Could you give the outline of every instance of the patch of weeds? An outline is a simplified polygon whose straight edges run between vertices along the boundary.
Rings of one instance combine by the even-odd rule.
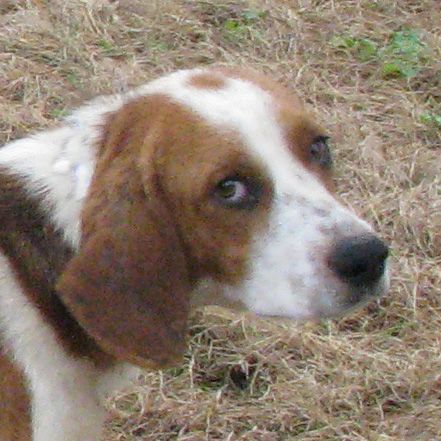
[[[393,337],[402,337],[408,332],[415,329],[415,323],[411,321],[404,317],[399,317],[392,323],[384,329],[384,334]]]
[[[317,335],[321,335],[328,336],[332,335],[334,329],[333,328],[333,322],[329,320],[325,319],[321,320],[320,321],[314,329],[314,330]]]
[[[420,121],[425,124],[429,126],[433,126],[439,128],[441,128],[441,114],[436,114],[428,112],[426,112],[420,115]]]
[[[102,39],[98,41],[97,44],[101,49],[105,51],[109,51],[113,50],[113,43],[107,40],[103,39]]]
[[[112,42],[108,40],[104,39],[102,39],[97,42],[97,45],[101,50],[104,55],[110,57],[119,57],[125,55],[125,54],[124,50],[118,47]]]
[[[358,38],[350,36],[336,36],[331,39],[331,46],[340,50],[354,54],[356,57],[362,61],[368,61],[378,56],[378,48],[377,44],[373,41],[367,38]]]
[[[223,30],[225,31],[225,36],[229,39],[240,39],[247,34],[248,30],[247,26],[235,19],[230,19],[225,22],[223,26]]]
[[[264,27],[264,23],[270,13],[265,10],[251,8],[247,7],[243,1],[232,0],[227,3],[222,2],[202,1],[188,1],[191,11],[197,15],[202,23],[209,26],[212,30],[220,34],[221,39],[227,42],[235,44],[242,44],[252,40],[264,40],[261,33]]]
[[[78,76],[75,72],[71,71],[67,73],[66,78],[69,83],[74,86],[78,84],[79,80]]]
[[[52,118],[58,119],[62,119],[66,117],[69,113],[69,112],[67,109],[63,108],[62,109],[58,108],[53,108],[55,109],[51,109],[48,113]]]
[[[226,38],[230,40],[241,40],[245,37],[251,33],[255,33],[258,32],[254,28],[255,25],[267,17],[268,13],[266,11],[248,10],[244,10],[236,15],[229,18],[224,21],[223,26],[223,30]]]
[[[422,41],[419,32],[411,29],[405,29],[391,33],[388,42],[382,47],[376,42],[368,38],[353,36],[338,35],[333,37],[330,42],[330,45],[339,51],[350,55],[363,62],[373,61],[380,65],[382,76],[387,79],[392,78],[402,78],[409,79],[417,75],[428,60],[428,53],[426,45]]]
[[[384,77],[397,77],[410,78],[419,73],[422,65],[426,64],[427,60],[427,50],[426,46],[421,40],[419,32],[409,29],[404,30],[391,33],[391,35],[388,43],[382,51],[383,66],[382,70]]]
[[[199,16],[200,20],[205,24],[219,28],[223,26],[228,21],[235,21],[247,25],[251,25],[256,23],[267,17],[268,13],[267,11],[243,8],[243,2],[237,2],[233,1],[226,4],[219,2],[200,1],[196,2],[190,1],[192,12]]]
[[[164,53],[169,51],[173,49],[172,45],[168,42],[157,37],[152,37],[147,40],[146,45],[149,50],[156,52]]]

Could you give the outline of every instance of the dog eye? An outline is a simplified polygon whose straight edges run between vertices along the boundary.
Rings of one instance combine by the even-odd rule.
[[[252,178],[230,177],[219,182],[216,186],[214,192],[214,196],[219,203],[227,207],[243,209],[253,209],[259,202],[262,191],[262,185]]]
[[[322,136],[315,139],[311,145],[309,149],[310,157],[313,161],[319,164],[320,166],[328,168],[332,166],[332,158],[329,146],[328,147],[327,140],[330,138]]]

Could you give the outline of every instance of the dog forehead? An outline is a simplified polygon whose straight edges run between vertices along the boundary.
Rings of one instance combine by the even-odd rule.
[[[277,131],[277,124],[275,118],[275,107],[271,95],[261,88],[249,81],[240,78],[232,77],[215,72],[209,73],[202,70],[178,72],[153,82],[149,87],[152,91],[161,93],[165,95],[188,108],[206,121],[215,126],[237,131],[245,138],[256,132],[266,132],[267,136],[281,136]]]
[[[306,179],[318,182],[289,148],[287,130],[282,121],[288,102],[293,106],[291,116],[303,113],[300,102],[294,99],[290,100],[283,92],[284,89],[264,77],[258,77],[252,74],[248,76],[245,71],[231,71],[195,69],[187,71],[179,71],[150,83],[142,93],[152,94],[159,93],[186,107],[208,124],[223,131],[233,133],[238,137],[246,151],[261,163],[275,182],[276,187],[287,181],[292,181],[293,175],[298,176],[300,182]]]

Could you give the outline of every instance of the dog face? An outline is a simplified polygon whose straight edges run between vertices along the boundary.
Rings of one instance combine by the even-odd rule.
[[[383,293],[387,284],[384,267],[387,250],[368,225],[346,209],[332,194],[332,161],[325,133],[314,122],[297,99],[265,79],[254,76],[222,73],[196,75],[187,80],[187,86],[166,95],[183,105],[182,122],[194,119],[188,132],[182,137],[182,125],[178,126],[179,134],[172,129],[161,137],[169,144],[162,149],[168,154],[161,166],[163,183],[169,196],[195,269],[203,271],[203,275],[215,281],[218,294],[259,314],[285,316],[302,319],[340,315],[360,302]],[[193,115],[185,115],[189,108]]]
[[[138,89],[121,108],[108,118],[97,154],[97,165],[83,214],[83,237],[79,252],[68,267],[59,284],[60,293],[76,318],[107,351],[139,364],[147,360],[161,366],[167,364],[182,352],[187,315],[191,305],[213,303],[245,308],[260,314],[306,319],[339,315],[386,290],[385,264],[388,250],[367,225],[344,207],[333,194],[331,157],[326,135],[294,96],[266,78],[244,71],[215,69],[177,72]],[[110,311],[104,318],[98,314],[101,310]]]

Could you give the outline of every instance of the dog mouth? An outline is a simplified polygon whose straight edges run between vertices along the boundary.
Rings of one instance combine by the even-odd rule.
[[[315,319],[338,319],[351,314],[361,309],[373,301],[377,301],[383,297],[388,292],[390,284],[387,272],[374,286],[368,287],[355,287],[347,288],[336,295],[331,295],[331,300],[322,301],[316,311],[315,315]]]
[[[325,319],[337,319],[350,314],[385,295],[389,288],[389,272],[386,264],[385,272],[378,281],[366,286],[355,286],[344,282],[330,273],[326,278],[316,278],[314,285],[301,283],[301,279],[284,284],[281,290],[277,289],[275,282],[273,290],[264,284],[254,283],[250,286],[230,286],[208,279],[200,283],[192,301],[192,308],[210,305],[222,306],[235,311],[267,318],[278,318],[301,322],[313,322]],[[272,295],[267,294],[272,291]]]

